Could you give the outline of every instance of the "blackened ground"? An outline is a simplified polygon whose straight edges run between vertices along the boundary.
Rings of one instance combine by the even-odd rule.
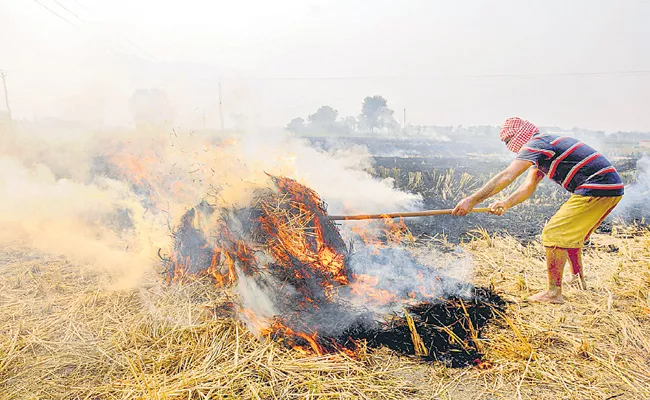
[[[496,312],[503,312],[505,303],[498,295],[485,288],[474,288],[472,298],[468,299],[452,296],[440,301],[420,304],[407,308],[408,313],[414,316],[416,329],[429,353],[424,359],[429,360],[440,361],[452,367],[462,367],[474,364],[481,360],[482,356],[474,341],[480,339],[483,327],[494,317]],[[401,319],[397,322],[384,327],[368,339],[371,347],[385,346],[404,354],[416,354],[411,340],[404,340],[409,334],[409,329]]]
[[[458,156],[404,157],[374,157],[374,167],[368,171],[377,178],[392,178],[396,188],[421,195],[423,199],[422,209],[453,209],[458,201],[478,189],[493,176],[505,168],[509,162],[505,158],[481,157],[473,154],[463,158]],[[545,178],[541,183],[531,199],[509,210],[502,216],[475,213],[464,217],[455,217],[448,215],[428,217],[406,218],[405,223],[415,236],[444,236],[449,242],[458,242],[467,238],[478,228],[486,229],[491,233],[506,233],[526,242],[535,240],[541,232],[546,222],[570,196],[568,192],[555,183]],[[615,165],[620,172],[627,172],[632,164],[624,160]],[[491,200],[478,206],[487,207]],[[611,218],[605,222],[611,225]],[[511,189],[517,186],[517,181]]]
[[[514,157],[512,153],[507,152],[498,137],[477,134],[475,140],[459,137],[450,142],[421,137],[388,138],[376,137],[314,137],[308,139],[314,147],[329,150],[359,145],[367,148],[373,157],[373,167],[368,171],[378,178],[392,178],[396,188],[423,195],[423,209],[453,208],[460,199],[476,190],[490,178],[507,166]],[[544,179],[533,198],[509,211],[502,217],[487,215],[472,215],[462,218],[443,216],[405,219],[406,224],[416,236],[431,236],[444,235],[450,242],[457,242],[467,237],[469,232],[478,228],[485,228],[491,233],[507,233],[525,242],[537,239],[545,223],[569,197],[569,193],[548,179]],[[638,156],[632,155],[625,159],[618,158],[614,164],[628,185],[631,181],[627,179],[636,166]],[[470,174],[474,185],[459,184],[462,174]],[[638,222],[647,223],[647,221],[635,221],[634,215],[650,215],[635,209],[636,214],[627,215],[626,222]],[[450,173],[454,175],[451,188],[439,183]],[[391,213],[396,210],[384,210]]]
[[[345,148],[356,145],[366,147],[373,156],[397,157],[434,157],[439,156],[447,158],[451,157],[462,156],[466,153],[505,153],[503,146],[497,138],[486,139],[481,137],[471,141],[467,140],[461,143],[452,141],[445,141],[435,140],[431,138],[417,137],[389,138],[381,137],[312,137],[308,139],[312,146],[326,150]]]
[[[489,289],[472,287],[470,297],[463,298],[452,294],[448,294],[436,300],[418,303],[404,308],[414,320],[416,330],[429,354],[425,356],[418,356],[425,361],[436,361],[455,368],[468,366],[481,362],[483,357],[476,343],[481,337],[483,329],[497,314],[504,311],[505,301]],[[411,332],[403,312],[387,316],[381,321],[376,320],[378,316],[368,311],[354,310],[344,304],[329,304],[329,310],[311,315],[299,315],[278,319],[286,326],[290,326],[294,331],[307,332],[326,352],[338,352],[342,348],[355,351],[362,340],[370,348],[387,347],[403,355],[416,356],[415,347],[411,338]],[[310,347],[306,339],[277,330],[271,337],[276,340],[280,340],[290,346]],[[329,327],[325,330],[314,331],[314,326]]]
[[[325,352],[338,352],[343,348],[355,351],[362,340],[371,348],[386,346],[404,355],[416,355],[415,348],[403,308],[412,316],[416,330],[428,352],[426,360],[444,362],[453,367],[462,367],[481,360],[481,356],[477,341],[480,337],[482,328],[495,314],[495,310],[503,311],[504,301],[488,289],[476,288],[472,284],[427,271],[426,267],[417,268],[417,261],[404,252],[393,249],[365,249],[373,257],[363,254],[362,260],[373,265],[354,265],[336,227],[327,220],[324,205],[314,192],[292,180],[273,178],[280,193],[268,190],[259,192],[255,208],[223,214],[225,219],[217,219],[209,237],[217,238],[218,248],[213,248],[202,231],[195,227],[195,221],[207,221],[216,210],[204,202],[186,212],[174,234],[174,253],[171,260],[167,260],[167,280],[171,281],[177,272],[185,274],[198,274],[212,265],[212,254],[228,252],[230,260],[236,259],[246,275],[254,279],[279,310],[271,337],[282,341],[292,347],[297,345],[315,349],[314,340]],[[315,215],[305,227],[321,235],[318,241],[306,243],[314,253],[322,243],[332,244],[345,261],[342,271],[350,282],[354,281],[356,273],[373,274],[373,269],[380,271],[391,268],[396,270],[396,279],[408,275],[408,270],[417,271],[424,281],[432,284],[437,289],[429,295],[419,294],[413,281],[395,285],[399,280],[384,279],[389,286],[377,285],[377,289],[391,291],[397,297],[390,309],[396,312],[392,315],[386,315],[365,307],[355,309],[350,303],[359,304],[348,285],[339,285],[330,271],[310,265],[310,260],[298,256],[305,248],[282,242],[284,236],[279,234],[278,227],[284,226],[304,210],[308,210]],[[257,263],[251,252],[238,245],[244,237],[255,238],[260,247],[278,249],[275,253],[276,259],[265,268]],[[399,265],[398,260],[405,262],[410,266]],[[245,231],[232,235],[242,227]],[[277,282],[271,286],[264,283]]]

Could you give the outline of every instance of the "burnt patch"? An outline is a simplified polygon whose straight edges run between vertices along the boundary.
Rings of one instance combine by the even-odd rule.
[[[337,228],[327,217],[326,205],[315,192],[291,179],[271,177],[276,188],[259,191],[250,207],[234,210],[218,210],[204,203],[188,211],[175,231],[173,252],[169,259],[165,259],[167,281],[181,281],[188,276],[205,275],[213,279],[217,287],[237,287],[238,282],[245,278],[246,290],[239,291],[241,300],[232,304],[229,313],[259,328],[261,334],[302,352],[321,354],[343,351],[353,356],[359,347],[377,348],[385,346],[401,354],[417,356],[426,361],[439,361],[453,367],[464,367],[480,361],[482,354],[480,341],[482,329],[495,315],[495,310],[503,311],[505,302],[495,293],[449,277],[419,263],[410,253],[396,244],[395,235],[409,234],[403,227],[391,221],[385,225],[392,230],[377,237],[394,241],[387,245],[373,238],[371,242],[355,246],[356,250],[348,249]],[[273,316],[256,308],[261,301],[272,304]]]

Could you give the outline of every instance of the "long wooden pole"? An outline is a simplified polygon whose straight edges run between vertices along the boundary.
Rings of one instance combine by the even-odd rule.
[[[441,210],[431,210],[415,212],[400,212],[396,213],[374,214],[350,215],[342,215],[328,216],[328,220],[359,220],[376,219],[393,218],[420,217],[425,216],[448,215],[452,213],[453,209],[445,209]],[[469,211],[473,213],[485,213],[491,210],[488,208],[476,208]]]

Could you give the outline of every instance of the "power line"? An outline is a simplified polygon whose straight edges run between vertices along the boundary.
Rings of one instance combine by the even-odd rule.
[[[77,26],[65,18],[48,7],[40,2],[39,0],[33,0],[42,7],[44,8],[52,14],[56,16],[72,26],[76,28],[78,28],[78,26]]]
[[[62,4],[57,0],[53,0],[54,2],[69,13],[71,14],[78,19],[80,19],[79,16],[69,9]]]
[[[86,9],[86,7],[81,3],[77,0],[71,0],[75,3],[81,7],[81,8]]]
[[[129,44],[134,48],[138,50],[147,58],[155,62],[159,62],[155,57],[143,48],[135,43],[131,40],[120,35],[120,38]],[[77,25],[76,25],[53,10],[43,4],[38,0],[33,0],[38,4],[44,8],[48,11],[72,26],[78,29],[82,29]],[[62,4],[57,0],[52,0],[57,4],[65,10],[77,18],[82,24],[87,22],[83,20],[76,14]],[[77,2],[82,8],[86,9],[87,8]],[[109,43],[110,47],[117,51],[120,51],[112,47]]]
[[[596,76],[619,75],[641,75],[650,74],[650,70],[629,70],[625,71],[601,71],[579,72],[570,72],[548,73],[533,73],[511,74],[497,74],[475,75],[468,75],[463,77],[474,78],[531,78],[542,77],[565,76]]]
[[[129,39],[124,37],[125,36],[120,36],[121,38],[127,42],[140,51],[151,60],[157,63],[159,62],[159,60],[142,47],[135,43]]]
[[[119,39],[123,40],[129,44],[134,48],[140,51],[144,56],[157,63],[159,62],[155,57],[141,46],[119,33],[118,32]],[[90,10],[82,4],[77,1],[78,0],[73,0],[74,2],[87,11]],[[58,0],[52,0],[59,4],[60,4]],[[78,17],[80,21],[85,22]],[[73,15],[77,16],[74,13]]]
[[[629,70],[625,71],[597,71],[575,72],[541,73],[523,73],[501,74],[485,74],[463,75],[433,75],[411,76],[345,76],[337,77],[333,76],[327,77],[265,77],[249,78],[253,80],[304,81],[314,80],[333,81],[370,80],[419,80],[442,79],[456,78],[471,79],[492,79],[521,78],[525,79],[530,78],[558,77],[569,76],[603,76],[626,75],[646,75],[650,74],[650,70]],[[236,80],[239,78],[231,78]]]

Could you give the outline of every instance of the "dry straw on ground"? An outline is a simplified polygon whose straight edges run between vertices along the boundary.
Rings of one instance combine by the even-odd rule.
[[[501,321],[492,325],[483,337],[488,363],[481,368],[450,369],[395,355],[388,350],[362,352],[357,360],[344,355],[305,357],[276,343],[262,343],[231,319],[214,317],[213,308],[229,299],[203,282],[165,288],[154,274],[140,288],[121,292],[109,290],[110,277],[62,259],[34,254],[18,243],[5,243],[0,250],[0,399],[205,399],[209,398],[250,399],[324,398],[409,399],[426,398],[505,399],[645,399],[650,398],[650,233],[629,237],[597,236],[585,257],[588,291],[567,287],[565,305],[528,304],[522,299],[544,286],[543,250],[538,243],[524,247],[512,238],[496,238],[477,231],[476,239],[463,246],[476,258],[475,284],[493,285],[512,302]]]

